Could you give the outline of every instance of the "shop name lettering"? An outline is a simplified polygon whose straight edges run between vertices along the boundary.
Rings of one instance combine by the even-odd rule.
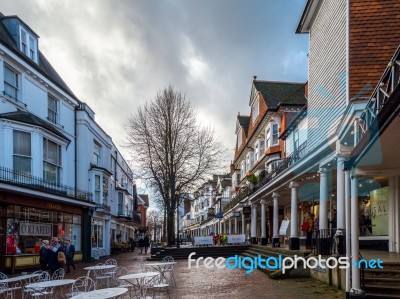
[[[20,227],[19,232],[20,230],[20,235],[24,235],[41,236],[50,236],[51,234],[51,226],[49,225],[38,224],[26,223],[20,223]]]
[[[49,203],[47,205],[48,208],[53,209],[61,210],[62,209],[61,205],[57,204]]]

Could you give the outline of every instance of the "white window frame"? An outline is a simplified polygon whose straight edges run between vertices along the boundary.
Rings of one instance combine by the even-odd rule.
[[[272,134],[271,135],[271,139],[272,145],[276,145],[279,144],[279,138],[278,140],[279,134],[279,128],[278,124],[274,122],[274,123],[271,124],[271,130]],[[276,128],[276,133],[274,129]]]
[[[260,157],[259,152],[259,141],[257,140],[254,145],[254,161],[258,161],[259,157]]]
[[[118,192],[117,195],[118,193],[118,215],[123,215],[124,213],[124,196],[122,192]]]
[[[22,26],[20,26],[20,50],[33,61],[36,62],[38,61],[37,56],[38,51],[37,42],[37,38],[35,37],[31,34]]]
[[[242,128],[240,128],[238,132],[237,138],[237,142],[238,142],[237,148],[241,148],[240,147],[243,141],[242,140]]]
[[[252,122],[254,123],[256,120],[259,114],[259,98],[257,95],[251,108]]]
[[[4,64],[4,75],[3,73],[4,79],[4,94],[10,97],[16,101],[20,101],[20,73],[14,69],[14,68],[7,64]],[[13,82],[8,82],[6,79],[7,76],[5,75],[6,69],[12,73],[14,77],[15,75],[15,83]],[[7,85],[8,89],[12,89],[13,90],[12,94],[5,89]]]
[[[102,195],[101,188],[101,184],[102,180],[101,175],[97,174],[95,174],[94,179],[94,198],[96,203],[101,204],[101,193]]]
[[[101,144],[94,140],[93,145],[93,152],[92,163],[97,166],[100,166],[101,156],[101,152],[102,148]]]
[[[58,143],[44,136],[42,140],[43,140],[43,180],[48,181],[46,169],[46,165],[52,166],[56,168],[57,172],[56,176],[56,180],[53,184],[60,185],[62,181],[62,146]],[[49,148],[49,143],[54,143],[57,149],[56,157],[56,161],[50,161],[50,156],[48,148]],[[45,152],[45,148],[47,149]]]
[[[48,114],[47,119],[55,124],[58,124],[59,122],[59,100],[53,95],[49,93],[48,94]],[[56,105],[53,107],[51,107],[50,102],[52,102]]]
[[[266,148],[269,148],[271,145],[271,130],[269,126],[267,126],[266,129],[265,140],[265,144]]]
[[[15,168],[16,160],[16,159],[21,158],[25,159],[29,159],[30,163],[29,167],[29,171],[19,170],[19,172],[29,175],[33,174],[32,173],[32,140],[31,133],[29,132],[18,130],[13,129],[13,170],[16,171],[16,166]],[[15,138],[16,132],[24,134],[27,136],[29,135],[29,153],[28,153],[25,155],[21,153],[15,151],[16,149],[16,147],[15,142],[16,142]]]

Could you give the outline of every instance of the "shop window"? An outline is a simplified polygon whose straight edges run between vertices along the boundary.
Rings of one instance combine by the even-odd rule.
[[[103,247],[103,223],[101,220],[97,220],[93,219],[92,224],[92,247]]]
[[[19,172],[25,174],[31,174],[31,159],[32,161],[31,152],[31,135],[30,133],[14,130],[13,133],[13,168],[14,172]]]

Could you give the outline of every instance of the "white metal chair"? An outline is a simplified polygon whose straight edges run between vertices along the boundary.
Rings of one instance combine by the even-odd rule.
[[[176,286],[176,281],[173,274],[174,269],[174,265],[172,264],[170,265],[166,265],[164,268],[164,273],[166,278],[169,285],[173,285]],[[174,262],[174,258],[171,256],[165,256],[162,261],[163,262]]]
[[[18,285],[15,285],[11,287],[9,287],[8,283],[2,282],[1,281],[2,280],[7,279],[8,277],[7,275],[1,272],[0,272],[0,294],[6,294],[6,298],[9,298],[13,299],[15,294],[15,291],[20,289],[22,288]]]
[[[56,270],[53,274],[51,278],[51,280],[60,280],[64,279],[65,274],[65,270],[62,268],[60,268]]]
[[[78,277],[71,287],[71,291],[68,295],[67,293],[67,297],[71,297],[76,296],[82,293],[89,292],[95,290],[95,283],[92,278],[85,276],[81,276],[83,277]]]
[[[117,267],[117,261],[114,259],[109,259],[103,264],[108,265],[115,265],[113,266]],[[111,269],[106,270],[104,274],[109,275],[111,275],[113,278],[115,275],[115,268]]]
[[[113,277],[112,274],[108,273],[107,274],[107,269],[97,269],[99,270],[91,271],[92,274],[93,272],[93,279],[95,282],[95,288],[98,289],[102,287],[103,283],[107,286],[105,287],[109,287],[110,281],[112,278]],[[105,264],[97,264],[97,266],[100,266]]]
[[[33,298],[41,297],[45,297],[49,294],[51,293],[51,288],[40,288],[42,289],[35,288],[35,289],[24,287],[23,290],[23,297],[26,298],[25,296],[30,296]],[[38,274],[38,276],[33,277],[29,279],[29,284],[47,281],[50,280],[50,276],[48,272],[46,271],[38,270],[40,271],[35,271],[34,274]]]
[[[133,284],[127,282],[118,278],[121,276],[123,276],[129,274],[129,272],[127,268],[120,266],[119,266],[115,268],[115,273],[113,286],[117,287],[128,288],[129,292],[129,298],[132,298],[132,288],[134,291],[136,297],[139,293],[138,294],[139,289]]]

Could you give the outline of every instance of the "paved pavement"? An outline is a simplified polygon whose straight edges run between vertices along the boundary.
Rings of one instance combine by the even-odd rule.
[[[188,269],[188,265],[187,260],[179,260],[175,267],[174,274],[177,283],[177,287],[171,287],[161,292],[157,297],[162,299],[171,298],[175,299],[222,298],[237,299],[245,298],[249,299],[268,298],[294,298],[299,299],[322,298],[326,299],[331,298],[345,298],[345,294],[324,284],[310,278],[277,280],[270,279],[263,273],[259,271],[255,271],[248,275],[241,269],[229,269],[225,268],[221,269],[216,268],[212,269],[208,269],[204,267]],[[120,266],[128,267],[129,272],[140,272],[140,260],[149,257],[149,255],[142,255],[136,250],[134,253],[126,252],[114,255],[108,258],[115,258]],[[65,278],[75,278],[86,275],[86,271],[82,268],[98,263],[105,262],[106,258],[100,258],[100,260],[89,263],[82,263],[76,264],[77,270],[67,274]],[[128,298],[128,296],[119,298]]]

